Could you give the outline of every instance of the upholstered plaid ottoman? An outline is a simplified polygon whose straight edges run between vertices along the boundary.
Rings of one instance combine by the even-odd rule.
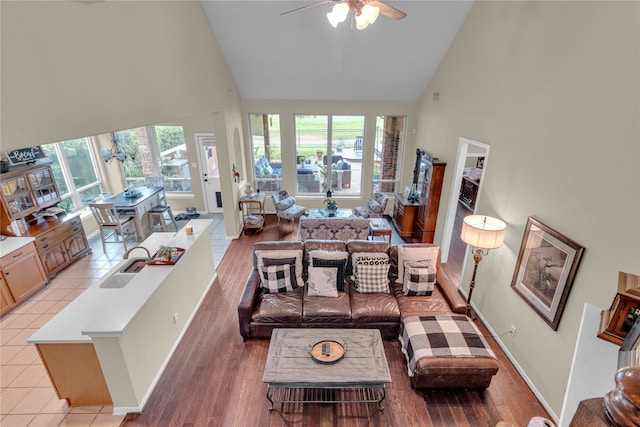
[[[455,388],[484,389],[488,387],[499,366],[494,354],[488,344],[475,325],[465,315],[437,315],[435,316],[407,317],[402,321],[399,339],[407,361],[408,371],[414,388]]]

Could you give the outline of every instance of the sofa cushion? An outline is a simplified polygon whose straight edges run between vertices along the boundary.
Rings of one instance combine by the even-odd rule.
[[[400,287],[396,288],[395,294],[402,318],[414,316],[419,316],[443,314],[451,314],[452,311],[440,288],[435,286],[431,296],[406,296]]]
[[[302,320],[302,304],[303,288],[298,288],[291,292],[279,293],[274,294],[266,293],[260,295],[252,313],[252,321],[263,323],[279,323],[300,324]]]
[[[318,250],[309,252],[310,263],[310,267],[319,267],[334,268],[337,274],[336,281],[338,291],[344,291],[344,287],[346,274],[346,267],[348,256],[347,252],[341,251],[324,251]]]
[[[439,253],[439,246],[422,247],[406,245],[406,246],[400,245],[402,246],[398,246],[398,274],[397,283],[404,284],[404,263],[406,260],[413,261],[431,260],[434,266],[437,265],[437,260]]]
[[[355,278],[356,290],[361,293],[366,293],[389,292],[388,272],[389,270],[389,256],[385,253],[355,253],[352,257],[353,268]]]
[[[395,321],[400,321],[400,310],[396,298],[392,294],[384,293],[365,293],[353,292],[351,295],[351,316],[354,323],[361,323]]]
[[[261,267],[265,265],[264,258],[269,259],[268,264],[274,265],[277,261],[272,260],[295,258],[294,271],[296,280],[298,288],[304,286],[304,282],[302,278],[302,260],[303,250],[255,250],[254,252],[257,258],[257,263],[256,267],[261,274],[261,278],[264,277]]]
[[[431,295],[436,281],[436,271],[431,260],[419,261],[410,261],[408,260],[404,262],[404,276],[403,291],[406,296],[426,296]]]
[[[277,204],[276,209],[281,211],[285,211],[286,210],[295,204],[296,199],[292,196],[290,196],[280,200]]]
[[[349,294],[345,292],[338,292],[337,297],[320,297],[310,296],[305,291],[303,299],[303,314],[302,318],[305,323],[330,323],[349,322],[351,319],[351,307]]]
[[[337,273],[338,269],[336,268],[315,267],[311,266],[309,269],[309,274],[307,283],[309,296],[326,297],[337,297],[338,293],[337,284]]]
[[[296,280],[295,264],[276,264],[274,265],[263,265],[261,268],[261,285],[265,292],[270,293],[278,293],[292,291],[299,287]]]
[[[382,212],[382,206],[376,200],[370,199],[367,206],[368,208],[371,212],[378,213]]]

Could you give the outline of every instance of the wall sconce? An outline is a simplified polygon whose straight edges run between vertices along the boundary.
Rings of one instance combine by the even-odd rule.
[[[498,248],[502,245],[506,231],[506,224],[501,220],[481,215],[470,215],[464,218],[461,233],[461,240],[472,248],[475,264],[466,305],[466,315],[471,318],[471,298],[475,283],[476,274],[478,266],[484,256],[488,255],[489,250]]]
[[[102,148],[101,152],[101,156],[103,160],[107,163],[109,163],[115,158],[122,163],[128,158],[132,161],[134,161],[136,156],[136,152],[134,151],[128,152],[128,153],[122,150],[118,143],[115,133],[112,133],[112,145],[111,149]]]

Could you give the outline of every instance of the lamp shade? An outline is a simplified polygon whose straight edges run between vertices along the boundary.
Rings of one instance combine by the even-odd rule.
[[[498,219],[481,215],[468,215],[463,221],[461,235],[461,240],[468,245],[476,248],[485,249],[495,249],[502,245],[506,231],[506,224],[502,221]]]

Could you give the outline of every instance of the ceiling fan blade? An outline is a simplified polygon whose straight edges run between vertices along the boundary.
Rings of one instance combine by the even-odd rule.
[[[339,2],[342,0],[325,0],[317,3],[311,4],[287,11],[280,14],[281,16],[287,14],[300,11],[306,9],[314,7],[322,4],[334,2]]]
[[[406,17],[407,14],[393,7],[387,5],[379,1],[373,0],[368,2],[369,5],[379,7],[380,9],[380,13],[392,19],[396,20],[400,20]]]

